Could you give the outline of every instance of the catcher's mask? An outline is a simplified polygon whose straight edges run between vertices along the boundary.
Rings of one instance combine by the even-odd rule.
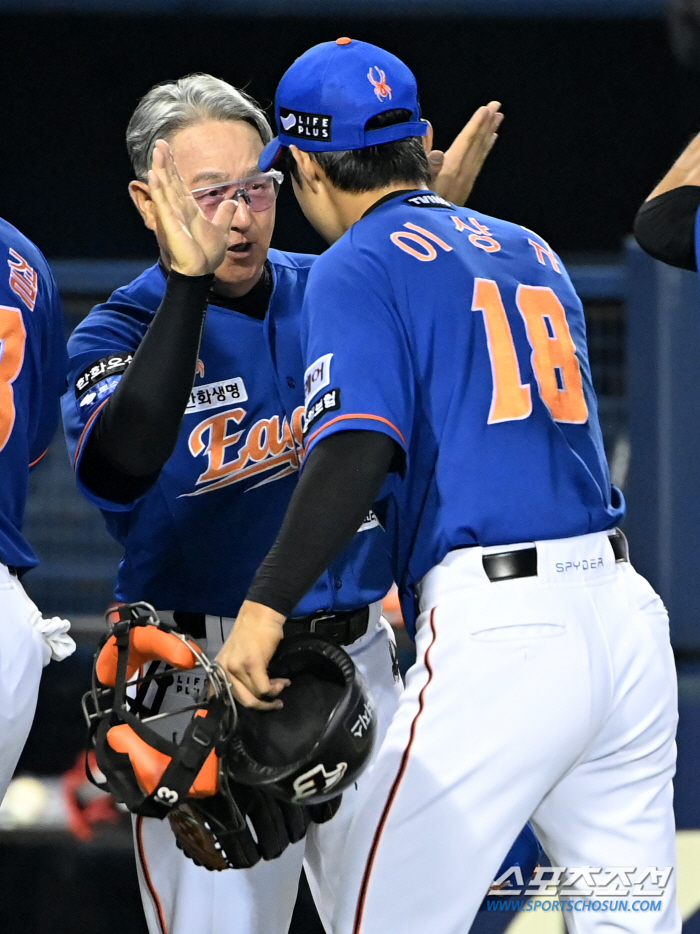
[[[285,705],[280,710],[262,711],[238,707],[238,728],[227,747],[226,766],[232,779],[242,784],[257,785],[276,797],[287,802],[313,805],[325,802],[338,795],[355,782],[370,758],[376,738],[376,713],[364,682],[347,653],[338,646],[312,635],[283,638],[267,669],[271,678],[288,678],[291,683],[279,696]]]
[[[121,606],[106,613],[111,633],[96,656],[91,689],[83,698],[83,709],[89,728],[89,739],[94,747],[97,765],[106,780],[99,783],[88,769],[88,775],[95,784],[107,790],[131,811],[145,816],[162,818],[188,797],[206,797],[226,788],[219,753],[235,726],[236,712],[228,681],[217,663],[209,660],[193,640],[161,621],[151,605],[141,602]],[[158,712],[167,688],[173,682],[173,672],[190,670],[196,667],[202,672],[203,688],[189,705],[163,713]],[[163,724],[154,722],[177,716],[182,723],[182,713],[191,717],[179,739],[175,730],[171,731],[172,740],[166,738]]]

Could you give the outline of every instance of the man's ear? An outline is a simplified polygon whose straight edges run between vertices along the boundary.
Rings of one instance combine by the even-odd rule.
[[[152,200],[150,195],[150,191],[147,184],[139,180],[134,180],[129,183],[129,193],[132,200],[143,220],[146,227],[152,231],[156,231],[156,217]]]
[[[423,144],[425,149],[428,154],[432,151],[433,145],[433,128],[431,123],[427,120],[420,121],[427,124],[427,132],[423,140]]]
[[[312,158],[308,152],[301,150],[296,145],[291,145],[289,149],[297,165],[302,180],[302,184],[308,184],[313,191],[317,190],[320,182],[326,178],[325,173],[317,161]]]

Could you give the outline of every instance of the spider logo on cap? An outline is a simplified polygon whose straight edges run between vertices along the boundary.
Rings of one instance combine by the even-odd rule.
[[[380,101],[393,98],[391,88],[387,83],[385,72],[377,66],[370,66],[367,77],[370,82],[374,87],[374,92]],[[373,72],[373,68],[379,76],[379,80],[375,79]]]

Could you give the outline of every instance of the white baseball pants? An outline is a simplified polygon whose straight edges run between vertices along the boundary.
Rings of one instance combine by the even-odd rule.
[[[198,867],[177,848],[167,820],[137,818],[134,823],[138,875],[149,934],[287,934],[294,907],[302,865],[306,859],[308,878],[319,912],[328,932],[337,886],[342,885],[339,867],[357,791],[350,788],[344,795],[340,809],[331,821],[322,825],[311,825],[304,840],[287,848],[280,858],[269,862],[261,861],[251,869],[214,872]],[[379,713],[378,745],[384,735],[397,706],[402,686],[394,677],[391,647],[394,639],[391,627],[380,617],[381,604],[372,605],[368,632],[346,649],[369,685]],[[209,638],[208,650],[215,653],[222,643]]]
[[[42,669],[52,656],[39,631],[32,622],[38,613],[36,606],[27,595],[18,579],[10,573],[7,566],[0,564],[0,802],[7,790],[31,727],[35,711]]]
[[[334,918],[333,934],[467,934],[482,899],[519,829],[530,818],[552,863],[558,867],[635,868],[638,882],[648,867],[675,867],[675,840],[672,801],[677,713],[676,680],[665,608],[648,583],[626,562],[616,563],[606,533],[538,543],[538,576],[490,583],[483,568],[481,547],[453,551],[422,581],[416,663],[409,672],[399,708],[372,769],[363,782],[347,842],[341,874],[344,879]],[[682,928],[675,902],[675,870],[665,887],[659,909],[646,911],[620,910],[608,914],[578,900],[579,909],[564,914],[570,932],[583,933],[677,934]],[[585,880],[572,885],[583,894]]]

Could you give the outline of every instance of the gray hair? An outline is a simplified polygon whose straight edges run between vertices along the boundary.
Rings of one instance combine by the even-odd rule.
[[[206,120],[226,120],[246,122],[256,130],[264,145],[271,140],[273,134],[264,112],[251,97],[226,82],[211,75],[202,73],[189,75],[176,81],[165,82],[155,86],[141,99],[127,127],[126,140],[127,148],[136,177],[145,181],[151,164],[153,150],[157,139],[169,140],[180,130]]]

